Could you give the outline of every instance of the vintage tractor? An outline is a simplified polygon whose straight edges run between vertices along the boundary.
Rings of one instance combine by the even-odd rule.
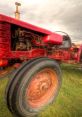
[[[19,16],[18,7],[21,4],[17,3],[16,4],[16,19],[0,14],[0,68],[17,63],[21,64],[9,80],[6,90],[6,100],[8,108],[13,115],[20,117],[33,117],[35,116],[48,105],[52,103],[56,98],[59,92],[61,85],[62,81],[61,76],[61,71],[59,63],[63,61],[64,62],[70,60],[70,58],[78,61],[82,62],[82,45],[79,51],[79,48],[77,51],[80,54],[76,55],[76,50],[77,49],[71,48],[71,41],[70,37],[66,34],[59,34],[56,32],[54,33],[45,29],[41,28],[25,22],[18,20]]]
[[[61,77],[61,72],[60,67],[58,63],[60,63],[61,59],[60,60],[55,56],[55,52],[60,49],[64,49],[68,50],[71,46],[70,36],[66,35],[61,35],[47,30],[24,22],[4,15],[0,14],[0,67],[8,66],[10,64],[16,63],[21,63],[21,65],[12,76],[9,80],[9,82],[6,91],[6,97],[7,105],[10,111],[15,115],[20,117],[24,117],[31,116],[29,117],[35,116],[45,107],[50,104],[55,100],[57,95],[58,95],[62,80]]]

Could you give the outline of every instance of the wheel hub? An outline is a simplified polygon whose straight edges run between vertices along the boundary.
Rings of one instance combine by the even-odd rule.
[[[56,77],[57,77],[55,72],[52,70],[47,68],[45,69],[33,76],[33,77],[27,89],[26,94],[27,100],[30,106],[31,105],[33,107],[37,107],[44,104],[51,98],[52,98],[52,97],[54,93],[55,88],[56,90],[57,84],[58,82]]]

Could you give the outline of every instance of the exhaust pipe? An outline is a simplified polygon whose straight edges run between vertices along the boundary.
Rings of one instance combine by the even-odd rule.
[[[21,4],[17,2],[15,2],[16,7],[15,18],[19,20],[20,18],[20,13],[18,8],[20,8],[18,7],[22,5]]]

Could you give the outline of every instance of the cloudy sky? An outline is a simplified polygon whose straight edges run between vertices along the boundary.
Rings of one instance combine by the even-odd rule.
[[[21,16],[21,20],[23,20],[30,23],[37,25],[41,27],[43,27],[52,31],[63,31],[69,34],[73,42],[82,43],[82,0],[0,0],[0,13],[2,14],[6,14],[6,15],[14,17],[15,7],[15,5],[14,5],[16,1],[21,3],[22,4],[20,8]]]

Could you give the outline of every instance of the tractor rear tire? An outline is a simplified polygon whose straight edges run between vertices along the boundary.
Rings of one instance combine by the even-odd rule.
[[[16,71],[8,85],[6,92],[6,99],[9,110],[16,116],[21,117],[33,117],[35,116],[42,110],[47,106],[53,102],[56,98],[59,92],[59,90],[61,86],[62,79],[61,78],[61,72],[60,68],[58,64],[55,60],[47,58],[36,58],[38,59],[34,59],[25,63]]]

